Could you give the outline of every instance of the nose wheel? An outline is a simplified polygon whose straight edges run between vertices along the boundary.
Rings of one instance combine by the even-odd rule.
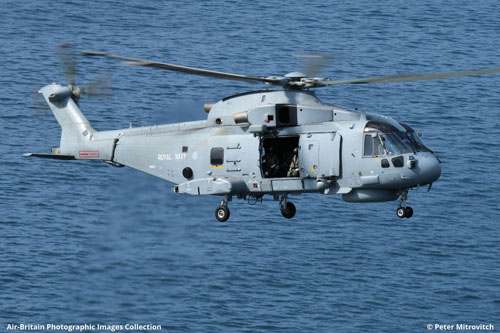
[[[413,211],[412,207],[408,206],[404,206],[407,199],[407,191],[403,191],[405,192],[402,192],[398,207],[396,211],[396,215],[400,218],[411,218],[413,215]]]

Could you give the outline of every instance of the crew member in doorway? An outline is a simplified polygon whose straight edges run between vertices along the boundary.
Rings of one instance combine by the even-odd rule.
[[[280,168],[279,162],[279,158],[277,154],[274,150],[273,146],[270,146],[267,153],[266,154],[266,164],[267,168],[266,173],[266,177],[268,177],[273,178],[278,176]]]
[[[289,170],[287,174],[288,177],[299,177],[300,173],[299,174],[298,157],[298,148],[295,148],[293,151],[293,156],[290,165]]]

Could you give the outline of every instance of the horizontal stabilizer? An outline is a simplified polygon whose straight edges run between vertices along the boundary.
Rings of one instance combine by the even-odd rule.
[[[46,158],[64,160],[74,160],[75,158],[75,157],[71,155],[67,155],[49,154],[31,153],[26,153],[22,155],[28,157],[35,157]]]

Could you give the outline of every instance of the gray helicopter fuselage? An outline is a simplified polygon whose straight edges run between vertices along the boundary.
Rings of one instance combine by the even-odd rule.
[[[227,221],[230,215],[228,203],[233,197],[246,198],[253,204],[267,193],[279,201],[281,214],[286,218],[292,218],[296,212],[296,206],[287,200],[288,195],[309,192],[328,194],[342,194],[344,200],[351,202],[369,202],[399,200],[396,214],[400,219],[413,217],[413,208],[406,205],[409,189],[425,185],[430,185],[440,177],[441,169],[439,158],[420,140],[420,132],[413,130],[408,124],[400,123],[390,118],[320,102],[311,89],[343,84],[369,84],[414,81],[481,75],[500,72],[500,67],[439,73],[402,74],[333,80],[315,75],[331,56],[318,54],[304,55],[310,60],[304,68],[306,73],[295,72],[280,76],[252,76],[122,56],[95,51],[84,51],[83,55],[124,61],[128,65],[146,67],[220,79],[264,84],[282,88],[277,91],[268,90],[249,92],[227,97],[214,104],[204,104],[208,113],[207,120],[110,131],[95,131],[76,104],[81,95],[109,95],[106,84],[92,84],[76,87],[74,77],[75,71],[71,44],[62,44],[57,49],[68,83],[67,88],[56,84],[45,86],[40,90],[62,129],[60,147],[53,148],[51,154],[24,154],[30,156],[57,159],[79,159],[102,160],[115,167],[128,166],[176,184],[172,192],[196,195],[218,195],[224,197],[215,211],[215,217],[221,222]]]
[[[173,192],[197,195],[250,196],[259,197],[265,194],[282,195],[315,192],[326,194],[343,194],[344,200],[354,202],[385,201],[398,199],[401,190],[432,183],[440,177],[440,162],[429,149],[404,149],[404,143],[395,142],[395,152],[383,147],[395,132],[405,133],[407,129],[393,119],[320,102],[312,91],[300,91],[288,90],[251,92],[224,98],[210,109],[207,120],[107,131],[95,131],[62,86],[54,84],[40,89],[62,127],[61,146],[53,151],[53,155],[78,159],[103,160],[114,166],[128,166],[176,184]],[[390,128],[389,133],[381,134],[385,128]]]

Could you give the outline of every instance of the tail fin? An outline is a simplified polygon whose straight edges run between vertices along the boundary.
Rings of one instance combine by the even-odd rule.
[[[39,91],[44,97],[47,103],[51,109],[62,130],[59,150],[57,152],[58,155],[64,155],[77,157],[80,151],[84,150],[88,147],[96,132],[90,124],[86,117],[82,113],[77,105],[72,98],[72,93],[71,89],[54,83],[44,87]]]

